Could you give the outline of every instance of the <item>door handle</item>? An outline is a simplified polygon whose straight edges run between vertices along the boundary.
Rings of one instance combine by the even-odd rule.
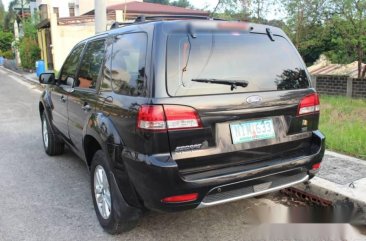
[[[91,107],[88,103],[86,103],[80,108],[84,111],[87,112],[91,111],[92,108]]]
[[[60,101],[64,103],[66,102],[66,98],[62,95],[60,98]]]

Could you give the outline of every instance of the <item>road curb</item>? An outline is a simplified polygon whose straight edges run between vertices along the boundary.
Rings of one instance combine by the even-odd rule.
[[[32,84],[34,84],[42,87],[42,85],[38,82],[37,81],[26,76],[22,74],[12,70],[6,68],[2,66],[0,66],[0,70],[1,69],[7,72],[17,76],[21,78],[23,80]]]
[[[299,184],[294,187],[296,189],[321,198],[330,201],[334,204],[339,203],[349,203],[349,202],[353,203],[355,207],[360,208],[366,213],[366,200],[360,198],[351,191],[351,187],[348,191],[349,193],[345,193],[346,189],[342,190],[338,187],[330,187],[329,184],[331,185],[333,184],[324,179],[315,177],[309,183],[303,184]]]
[[[346,184],[339,184],[321,177],[316,176],[305,184],[299,184],[294,187],[299,190],[319,197],[330,201],[334,204],[336,203],[349,202],[353,203],[355,207],[360,207],[366,214],[366,177],[364,177]],[[352,164],[356,164],[364,166],[366,169],[366,161],[362,160],[352,157],[330,151],[326,151],[326,155],[338,158],[347,163],[351,168]]]

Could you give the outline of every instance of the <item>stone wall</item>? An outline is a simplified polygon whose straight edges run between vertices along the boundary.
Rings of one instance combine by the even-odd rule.
[[[345,76],[317,76],[316,79],[316,88],[319,93],[329,95],[342,95],[346,96],[347,94],[347,77]]]
[[[366,98],[366,79],[355,79],[344,76],[320,75],[322,76],[313,76],[313,85],[320,94],[333,95],[340,95],[358,98]]]
[[[366,79],[360,80],[362,79],[353,79],[352,90],[352,95],[353,97],[357,97],[366,98]]]

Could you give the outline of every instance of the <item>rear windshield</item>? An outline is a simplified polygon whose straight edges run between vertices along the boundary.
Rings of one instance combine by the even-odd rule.
[[[196,38],[192,38],[191,35],[183,33],[176,33],[168,36],[167,51],[167,86],[169,95],[174,96],[183,96],[250,92],[301,89],[309,87],[309,82],[303,64],[295,50],[284,37],[274,36],[274,42],[265,34],[243,33],[213,33],[206,32],[197,34]],[[227,84],[227,82],[236,83],[240,84]]]

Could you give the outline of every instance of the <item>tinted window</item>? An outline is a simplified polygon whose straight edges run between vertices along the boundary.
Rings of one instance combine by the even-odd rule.
[[[113,53],[112,58],[111,69],[112,85],[113,91],[119,94],[136,96],[145,95],[145,66],[147,42],[147,38],[146,34],[142,33],[137,33],[131,34],[120,35],[116,37],[113,46]]]
[[[197,33],[197,38],[193,38],[186,34],[173,34],[168,37],[167,54],[167,81],[168,93],[173,96],[231,93],[246,92],[284,90],[305,88],[309,88],[309,82],[303,64],[296,51],[285,38],[275,36],[274,43],[266,34],[240,33],[206,33]],[[239,87],[233,88],[229,85],[206,83],[191,81],[196,79],[203,80],[229,80],[241,82],[248,82],[247,87]]]
[[[110,72],[111,65],[111,61],[113,50],[112,45],[110,40],[108,40],[107,43],[105,57],[103,71],[102,75],[102,79],[100,89],[102,91],[110,91],[112,90],[111,83],[111,76]]]
[[[76,72],[78,65],[80,57],[80,56],[82,53],[84,46],[84,44],[81,44],[73,49],[70,55],[69,55],[64,63],[60,76],[60,80],[62,84],[67,84],[66,80],[68,79],[66,78],[75,78]]]
[[[95,88],[100,72],[104,57],[105,49],[105,39],[101,39],[88,43],[84,54],[80,64],[80,68],[77,80],[75,83],[75,87],[93,89]]]

